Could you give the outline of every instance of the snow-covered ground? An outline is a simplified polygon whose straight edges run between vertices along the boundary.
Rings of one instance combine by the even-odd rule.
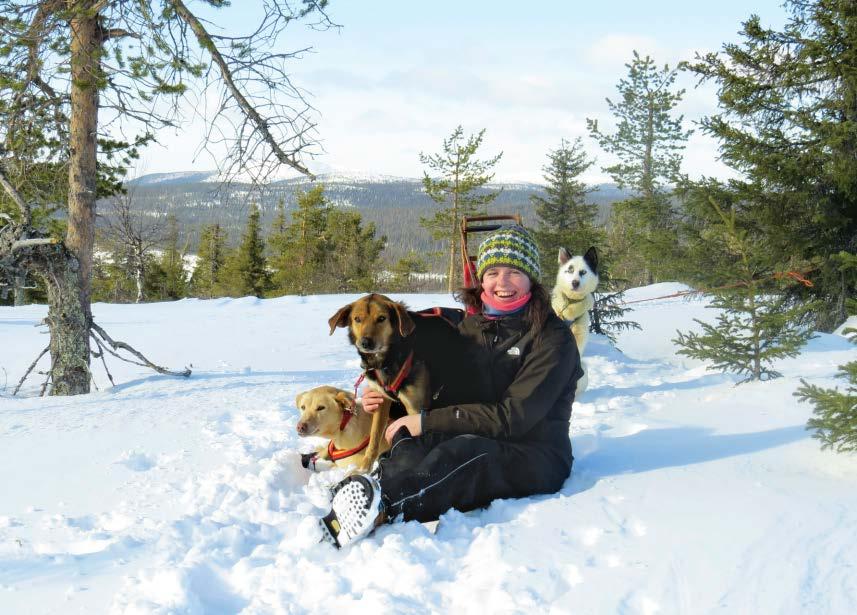
[[[300,466],[298,452],[312,445],[296,435],[295,393],[323,383],[349,388],[359,373],[357,360],[342,330],[328,337],[327,318],[355,294],[304,298],[196,300],[144,305],[94,305],[95,318],[115,337],[129,341],[158,363],[194,367],[191,379],[174,379],[111,361],[117,386],[111,388],[99,363],[92,363],[99,392],[73,398],[38,398],[39,379],[31,379],[18,398],[9,394],[47,338],[36,325],[46,312],[43,305],[0,310],[0,613],[534,613],[853,613],[857,602],[857,457],[823,452],[803,427],[812,410],[792,397],[801,377],[826,386],[837,384],[835,366],[857,358],[857,349],[838,335],[819,335],[796,358],[777,365],[784,379],[734,386],[735,377],[707,372],[704,366],[676,355],[670,339],[696,317],[712,318],[700,300],[668,299],[635,305],[634,317],[644,330],[620,335],[619,351],[597,337],[588,347],[590,389],[575,405],[571,433],[576,459],[574,472],[559,494],[496,503],[482,512],[445,514],[435,535],[419,523],[393,524],[341,553],[319,541],[314,518],[324,511],[326,488],[340,472],[310,474]],[[453,303],[447,295],[403,296],[413,308]],[[667,295],[675,285],[656,285],[629,292],[629,299]]]

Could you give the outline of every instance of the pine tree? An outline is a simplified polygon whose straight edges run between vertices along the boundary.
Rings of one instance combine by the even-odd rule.
[[[297,207],[292,213],[292,223],[285,226],[284,209],[279,210],[283,217],[278,216],[269,242],[271,246],[271,264],[274,271],[272,285],[276,294],[298,294],[303,295],[322,292],[324,269],[328,246],[328,239],[326,235],[327,221],[331,206],[324,195],[324,186],[319,184],[310,190],[297,193]]]
[[[781,376],[771,365],[778,359],[796,356],[813,333],[806,325],[807,314],[816,307],[810,302],[796,304],[784,290],[783,281],[775,285],[776,279],[790,280],[770,268],[768,253],[751,217],[744,217],[740,203],[721,203],[709,197],[709,207],[719,221],[709,223],[705,230],[706,250],[720,256],[721,266],[710,272],[712,284],[722,283],[725,275],[731,278],[728,287],[712,290],[713,298],[709,307],[720,310],[715,326],[696,319],[703,332],[679,333],[673,341],[682,347],[678,354],[713,362],[711,369],[733,372],[746,377],[742,381],[765,380]]]
[[[328,215],[326,223],[327,246],[325,263],[327,273],[324,277],[326,286],[325,290],[336,292],[354,291],[367,292],[374,289],[380,265],[380,255],[386,244],[386,236],[375,240],[375,224],[370,222],[364,229],[360,212],[337,209],[332,209]]]
[[[488,205],[500,193],[483,188],[495,177],[492,170],[502,156],[502,152],[494,157],[482,160],[475,157],[484,137],[485,130],[465,138],[460,124],[443,143],[442,153],[429,155],[420,153],[420,161],[429,168],[424,172],[423,183],[426,193],[432,200],[443,208],[430,218],[421,218],[421,224],[431,232],[433,238],[444,242],[447,255],[447,288],[450,293],[460,285],[459,260],[457,251],[461,220],[466,216],[484,214]]]
[[[51,395],[79,394],[89,392],[91,341],[101,335],[93,323],[91,308],[91,281],[96,225],[96,200],[106,192],[98,175],[114,156],[134,146],[104,138],[105,133],[138,129],[145,134],[134,145],[148,141],[158,129],[174,125],[183,95],[192,90],[194,81],[213,95],[208,134],[216,134],[227,153],[218,161],[227,174],[249,172],[262,179],[281,163],[309,176],[299,157],[311,144],[313,122],[301,91],[292,85],[286,68],[294,55],[281,49],[277,40],[287,24],[316,13],[313,25],[319,29],[331,26],[324,9],[328,0],[292,4],[283,0],[266,0],[256,14],[258,27],[250,27],[248,33],[223,37],[216,18],[233,3],[220,0],[207,0],[200,11],[178,1],[160,3],[111,0],[38,1],[4,0],[0,7],[0,138],[10,157],[37,164],[55,164],[64,167],[67,232],[61,242],[48,241],[32,223],[30,200],[4,181],[3,190],[14,197],[21,214],[20,225],[0,218],[0,233],[13,241],[0,241],[0,267],[6,270],[24,268],[44,281],[50,308],[46,319],[51,335]],[[27,145],[35,155],[20,150],[16,135],[37,134]],[[25,237],[42,241],[23,246],[16,240]],[[116,176],[109,179],[111,193],[117,190]],[[4,174],[5,160],[0,160],[0,174]],[[112,110],[99,116],[99,108]]]
[[[624,319],[625,314],[632,309],[623,305],[624,291],[616,289],[618,285],[607,274],[606,279],[600,275],[599,287],[604,290],[594,293],[594,304],[590,314],[590,331],[597,334],[605,335],[612,343],[616,343],[616,334],[620,332],[633,329],[638,330],[642,329],[638,322]]]
[[[169,214],[167,224],[165,248],[160,260],[160,266],[164,276],[160,294],[160,298],[173,300],[182,298],[187,295],[187,277],[184,267],[184,250],[179,247],[180,240],[177,220],[174,214]]]
[[[420,274],[424,274],[429,270],[426,261],[416,252],[411,250],[405,257],[400,258],[392,268],[392,275],[387,285],[388,292],[417,292],[425,285],[416,278]]]
[[[803,386],[794,394],[803,402],[811,402],[814,406],[814,417],[808,420],[807,429],[815,430],[813,437],[822,441],[822,449],[831,448],[838,452],[857,452],[857,361],[853,361],[839,367],[838,377],[847,379],[849,384],[845,391],[841,391],[837,388],[827,389],[812,385],[802,380]]]
[[[595,226],[598,206],[585,201],[591,190],[579,178],[593,163],[584,151],[581,138],[577,138],[571,145],[564,138],[557,149],[548,153],[548,163],[543,169],[545,183],[545,197],[535,195],[531,197],[538,221],[538,227],[535,234],[542,257],[543,280],[554,280],[558,267],[557,256],[559,249],[565,247],[572,254],[582,254],[591,246],[604,247],[604,232]]]
[[[260,219],[261,215],[257,204],[252,204],[241,241],[236,250],[225,259],[223,283],[234,295],[262,297],[270,287],[270,275],[267,270],[267,261],[265,255],[265,244],[261,232]]]
[[[795,393],[800,401],[812,403],[814,407],[813,416],[807,423],[807,429],[815,430],[813,436],[822,442],[822,449],[831,448],[838,452],[857,452],[857,361],[852,361],[839,367],[838,377],[846,379],[849,383],[845,391],[840,392],[838,388],[828,389],[809,384],[801,379],[802,385]],[[857,269],[857,257],[842,251],[837,259],[842,269]],[[857,299],[847,299],[847,310],[853,315],[857,315]],[[843,332],[850,337],[851,341],[857,344],[857,328],[848,328]]]
[[[755,208],[755,216],[773,256],[786,268],[795,254],[811,260],[816,268],[812,275],[813,287],[800,292],[822,300],[813,318],[816,330],[831,331],[846,317],[845,300],[857,294],[857,272],[842,272],[832,256],[842,251],[857,254],[857,3],[839,0],[787,0],[785,4],[791,16],[782,30],[764,27],[759,17],[751,16],[743,25],[741,42],[724,45],[723,52],[700,56],[690,69],[704,80],[716,83],[721,112],[701,122],[704,131],[719,141],[721,160],[737,171],[741,178],[733,181],[733,188]]]
[[[191,278],[191,287],[195,296],[203,298],[211,298],[215,296],[220,285],[221,271],[224,265],[226,253],[225,245],[226,241],[226,236],[219,223],[204,226],[201,232],[197,257],[197,263]]]
[[[622,240],[626,245],[617,244],[611,252],[619,274],[633,283],[651,283],[655,278],[669,275],[671,264],[679,259],[673,212],[667,186],[679,179],[683,148],[691,131],[682,130],[683,116],[673,117],[674,110],[683,98],[684,90],[673,91],[677,70],[666,65],[660,70],[650,56],[642,58],[634,50],[632,62],[627,65],[629,75],[616,86],[621,98],[617,103],[607,99],[608,106],[617,123],[615,134],[607,134],[600,129],[597,120],[587,119],[588,130],[603,149],[619,158],[619,163],[605,168],[620,189],[630,189],[634,196],[613,206],[609,225],[619,230],[613,237]],[[638,262],[640,258],[644,260],[646,271],[642,272]],[[641,272],[643,277],[633,277]]]

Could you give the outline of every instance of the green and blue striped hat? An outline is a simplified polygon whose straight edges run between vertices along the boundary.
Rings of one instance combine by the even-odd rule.
[[[523,227],[516,225],[495,231],[482,242],[479,247],[477,261],[477,277],[480,281],[483,275],[488,268],[496,266],[506,266],[513,267],[527,274],[531,280],[538,281],[540,274],[540,259],[536,243],[530,233]]]

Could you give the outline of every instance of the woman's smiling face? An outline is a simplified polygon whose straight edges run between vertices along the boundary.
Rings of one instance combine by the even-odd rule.
[[[486,294],[496,301],[501,302],[514,302],[530,292],[531,282],[528,276],[520,270],[506,266],[495,266],[487,269],[482,278],[482,287]]]

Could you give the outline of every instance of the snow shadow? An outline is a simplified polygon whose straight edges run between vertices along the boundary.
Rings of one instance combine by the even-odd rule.
[[[574,471],[582,473],[588,486],[579,485],[575,492],[587,489],[600,479],[618,475],[639,473],[674,467],[680,467],[748,454],[785,445],[808,438],[805,426],[802,424],[759,432],[731,434],[714,434],[712,429],[691,427],[648,429],[623,437],[601,438],[591,452],[574,461]]]
[[[707,374],[694,379],[683,381],[665,381],[657,384],[645,385],[634,384],[626,387],[620,387],[612,385],[604,385],[590,388],[585,393],[586,397],[580,400],[589,403],[605,398],[609,399],[618,396],[639,396],[646,393],[664,391],[687,390],[735,382],[735,378],[725,374]]]
[[[263,380],[272,378],[280,379],[283,384],[300,383],[307,383],[307,386],[317,386],[321,383],[347,388],[353,385],[357,372],[353,369],[341,370],[287,371],[253,370],[242,369],[228,372],[194,372],[186,379],[174,376],[153,374],[118,384],[108,389],[115,393],[138,387],[144,384],[156,382],[191,382],[191,389],[195,392],[212,389],[225,389],[270,385],[270,381]],[[147,393],[147,397],[154,397],[151,393]],[[253,381],[261,378],[263,381]]]
[[[813,338],[812,337],[801,350],[802,353],[811,353],[837,351],[857,350],[856,346],[846,338],[839,335],[829,334],[816,332]]]

